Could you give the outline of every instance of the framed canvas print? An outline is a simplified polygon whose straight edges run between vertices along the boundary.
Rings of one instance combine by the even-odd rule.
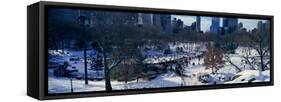
[[[243,87],[264,86],[273,85],[273,16],[265,15],[242,14],[180,10],[147,8],[112,6],[106,5],[79,4],[42,1],[28,6],[28,86],[27,91],[29,96],[40,99],[74,98],[83,97],[117,95],[146,93],[199,90]]]

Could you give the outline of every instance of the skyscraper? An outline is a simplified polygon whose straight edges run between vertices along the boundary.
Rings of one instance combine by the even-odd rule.
[[[210,28],[210,32],[217,34],[219,33],[220,25],[220,18],[218,17],[212,17],[212,23]]]
[[[243,28],[243,23],[241,21],[238,25],[238,30],[242,30]]]
[[[269,21],[261,22],[263,21],[258,21],[257,26],[257,30],[260,32],[268,32],[270,28],[270,24]]]
[[[263,22],[262,21],[258,21],[257,25],[257,29],[263,29],[264,27],[263,26]]]
[[[201,26],[200,28],[201,24],[201,17],[200,16],[196,16],[196,32],[201,32]]]
[[[153,14],[153,18],[152,16],[153,20],[153,25],[157,27],[162,31],[167,33],[171,33],[172,31],[172,26],[171,15],[169,14]]]
[[[142,26],[154,26],[158,28],[159,30],[167,33],[171,33],[172,31],[172,26],[171,15],[169,14],[158,14],[142,13],[138,13],[138,16],[137,25],[141,27]]]
[[[138,17],[137,24],[141,26],[145,25],[143,26],[152,25],[152,20],[153,22],[152,18],[153,14],[143,13],[138,13]]]
[[[143,24],[143,22],[142,13],[138,13],[138,17],[137,24],[138,26],[142,26]]]
[[[237,31],[238,25],[238,19],[236,18],[223,18],[223,27],[227,34],[228,33],[232,33],[236,31]]]
[[[167,33],[171,33],[172,31],[172,26],[171,15],[167,14],[163,14],[160,16],[161,22],[161,27],[163,31]]]

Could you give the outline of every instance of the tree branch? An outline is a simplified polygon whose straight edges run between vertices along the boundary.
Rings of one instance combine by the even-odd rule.
[[[109,68],[110,70],[114,68],[119,65],[122,61],[122,59],[115,61],[109,66]]]
[[[241,72],[242,71],[241,68],[240,68],[230,60],[230,57],[226,55],[226,61],[230,64],[235,67],[238,72]]]

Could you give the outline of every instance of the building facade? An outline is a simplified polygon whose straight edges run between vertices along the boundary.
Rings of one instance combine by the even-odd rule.
[[[219,34],[220,28],[220,18],[218,17],[212,17],[211,27],[210,28],[210,32],[215,34]]]
[[[201,32],[201,17],[200,16],[196,16],[196,32]]]
[[[154,26],[158,28],[161,32],[170,33],[172,32],[172,26],[171,15],[167,14],[158,14],[142,13],[138,13],[138,18],[137,25],[140,26]]]
[[[236,18],[223,18],[223,28],[226,34],[227,33],[232,33],[238,30],[238,19]]]

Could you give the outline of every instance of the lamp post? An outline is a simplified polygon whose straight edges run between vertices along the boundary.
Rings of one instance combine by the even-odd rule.
[[[79,24],[81,25],[81,29],[83,34],[83,40],[84,54],[84,71],[85,75],[84,73],[85,77],[85,84],[88,84],[88,79],[87,64],[87,51],[85,50],[87,50],[86,46],[87,48],[86,35],[86,27],[88,22],[88,18],[87,20],[86,16],[82,15],[79,14],[78,21],[79,19]]]
[[[70,79],[71,89],[71,93],[73,93],[73,81],[71,77]]]
[[[73,85],[73,78],[76,76],[72,73],[75,72],[77,72],[79,70],[67,70],[66,73],[67,76],[70,80],[70,90],[72,94],[74,92]]]

